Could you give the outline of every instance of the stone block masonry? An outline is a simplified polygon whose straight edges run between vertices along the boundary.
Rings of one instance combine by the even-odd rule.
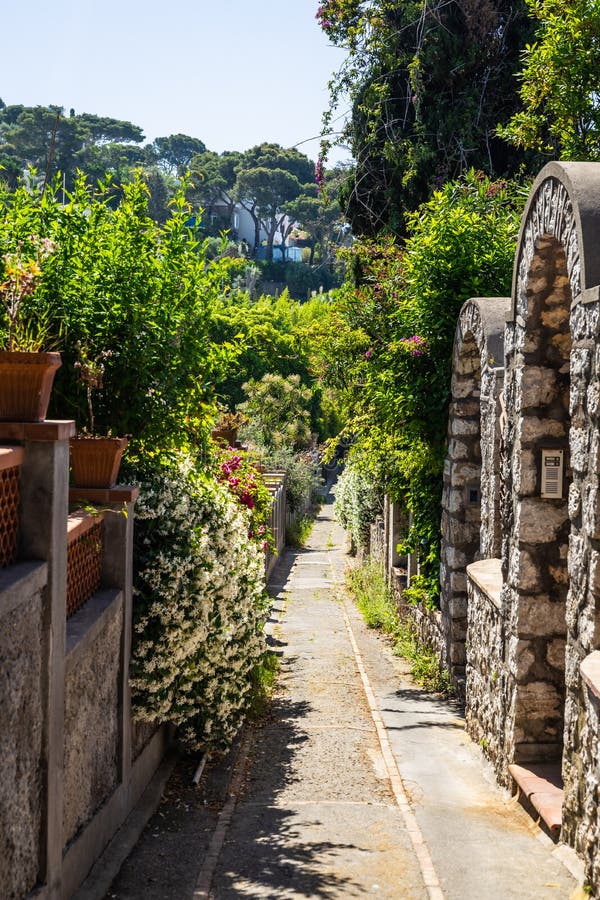
[[[466,664],[465,637],[467,629],[467,589],[465,573],[467,564],[477,559],[498,556],[501,542],[500,519],[500,454],[499,399],[503,384],[503,340],[505,319],[510,306],[510,298],[476,298],[468,301],[461,309],[454,346],[448,437],[448,448],[444,470],[441,531],[442,535],[440,576],[442,623],[442,664],[450,670],[456,691],[464,698]]]
[[[470,299],[461,310],[455,339],[441,518],[441,662],[450,669],[458,691],[464,686],[468,730],[494,764],[500,782],[510,787],[509,765],[561,767],[564,786],[561,839],[574,847],[584,860],[592,895],[600,897],[599,746],[599,684],[588,673],[589,660],[600,648],[600,163],[551,163],[542,170],[534,185],[523,217],[516,255],[511,299]],[[563,461],[563,477],[554,496],[542,487],[542,451]]]

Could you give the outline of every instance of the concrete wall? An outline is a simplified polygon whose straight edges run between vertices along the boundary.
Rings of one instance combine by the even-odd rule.
[[[22,897],[33,889],[38,880],[42,854],[43,790],[44,693],[43,678],[44,649],[43,642],[43,591],[47,582],[47,566],[42,563],[22,563],[0,573],[0,734],[0,762],[2,774],[0,781],[0,895],[7,897]]]
[[[19,544],[17,561],[0,571],[0,809],[0,897],[23,898],[33,892],[43,900],[65,900],[73,895],[108,842],[140,798],[160,762],[168,743],[165,729],[138,736],[135,759],[132,749],[133,726],[129,698],[128,673],[131,633],[133,512],[137,488],[119,488],[109,491],[68,491],[69,440],[75,426],[72,422],[29,424],[0,423],[0,439],[23,446],[20,465]],[[68,500],[100,504],[105,511],[101,587],[85,605],[66,621]]]
[[[67,845],[115,789],[119,779],[119,735],[120,639],[123,627],[123,596],[121,592],[103,591],[91,599],[68,623],[65,699],[63,843]]]

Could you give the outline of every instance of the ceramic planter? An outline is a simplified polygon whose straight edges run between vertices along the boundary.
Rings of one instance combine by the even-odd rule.
[[[73,482],[76,487],[91,488],[112,488],[116,484],[122,456],[128,442],[127,438],[88,437],[82,436],[70,439],[70,457]]]
[[[0,421],[25,422],[40,422],[45,421],[55,374],[61,363],[60,353],[54,352],[46,353],[40,352],[0,351]]]
[[[215,429],[211,433],[212,438],[219,443],[226,442],[228,446],[233,446],[237,440],[237,428],[228,428],[224,427]]]

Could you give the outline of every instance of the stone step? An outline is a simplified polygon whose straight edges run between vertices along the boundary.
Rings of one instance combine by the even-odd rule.
[[[516,764],[509,765],[509,772],[516,783],[529,802],[533,806],[553,835],[558,836],[562,825],[562,809],[564,792],[560,763],[545,763],[543,764],[530,764],[526,767]]]

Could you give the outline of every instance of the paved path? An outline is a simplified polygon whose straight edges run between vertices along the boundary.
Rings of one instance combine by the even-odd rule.
[[[331,496],[315,525],[307,550],[287,553],[279,564],[272,629],[273,646],[281,655],[281,673],[270,719],[263,727],[245,731],[226,805],[205,825],[195,853],[190,850],[185,879],[160,887],[156,873],[146,880],[134,856],[107,896],[121,898],[173,897],[182,900],[241,898],[377,898],[446,900],[527,900],[535,898],[569,898],[578,884],[561,861],[562,854],[517,805],[509,802],[485,773],[480,752],[466,737],[462,720],[453,706],[419,690],[406,675],[406,664],[392,656],[386,641],[367,629],[340,589],[346,558],[344,534],[333,518]],[[160,823],[150,827],[151,838],[160,838]],[[171,841],[170,858],[177,847],[177,839]]]

